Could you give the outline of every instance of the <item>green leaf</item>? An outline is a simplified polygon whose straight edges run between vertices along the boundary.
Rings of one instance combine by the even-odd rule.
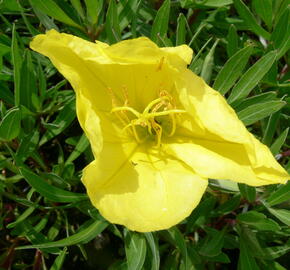
[[[273,139],[276,129],[277,126],[279,121],[281,112],[280,111],[276,111],[278,112],[274,113],[270,116],[268,121],[266,127],[262,141],[265,144],[269,146],[271,143]]]
[[[221,231],[216,231],[207,236],[204,243],[201,247],[199,251],[200,254],[204,256],[211,257],[213,257],[219,255],[224,244],[224,240],[225,230]]]
[[[74,151],[70,154],[65,163],[66,164],[68,164],[72,162],[77,158],[86,150],[89,145],[89,142],[84,133],[79,140],[76,146],[75,147]]]
[[[253,3],[254,8],[256,12],[260,17],[266,24],[269,29],[272,27],[273,12],[272,7],[272,0],[254,0]]]
[[[20,172],[24,177],[27,182],[39,193],[46,198],[55,202],[75,202],[75,201],[87,199],[87,196],[84,194],[75,193],[64,190],[53,186],[44,181],[43,179],[29,170],[24,168],[20,168]]]
[[[230,96],[229,95],[228,101],[230,104],[247,96],[251,91],[259,82],[270,69],[272,66],[275,60],[276,56],[276,51],[271,51],[265,55],[251,67],[245,73],[238,82],[233,89]]]
[[[89,20],[91,25],[93,25],[97,23],[99,14],[102,10],[104,1],[102,0],[85,0],[85,1],[87,16]]]
[[[15,249],[24,249],[41,248],[62,247],[80,244],[84,244],[87,243],[93,239],[103,231],[108,225],[109,224],[105,221],[101,220],[97,220],[92,223],[88,226],[84,227],[78,232],[73,235],[57,241],[38,244],[34,245],[30,245],[18,247]]]
[[[170,9],[170,0],[165,0],[160,8],[157,13],[152,26],[151,35],[151,40],[158,44],[158,45],[162,45],[162,41],[165,37],[166,38],[168,28]]]
[[[186,24],[187,22],[185,17],[184,14],[180,13],[177,21],[176,38],[176,46],[181,45],[186,43],[185,39],[186,37]]]
[[[72,26],[82,29],[82,27],[70,18],[53,0],[29,0],[31,4],[31,6],[38,9],[42,12],[50,16],[59,21],[69,25]]]
[[[111,44],[115,43],[121,40],[121,35],[119,19],[118,15],[117,6],[115,0],[111,0],[109,3],[109,7],[108,7],[106,23],[105,27],[108,39]]]
[[[216,198],[212,196],[200,202],[200,204],[193,210],[192,214],[188,217],[186,227],[186,232],[192,232],[194,228],[194,226],[196,222],[199,218],[203,218],[203,220],[207,220],[206,219],[210,214],[214,207],[216,202]]]
[[[235,110],[238,112],[249,107],[250,106],[260,103],[264,103],[270,101],[277,101],[280,99],[277,99],[277,93],[273,91],[274,92],[268,92],[253,96],[247,98],[242,101],[239,105],[235,107]]]
[[[26,50],[25,53],[24,57],[24,61],[22,65],[21,74],[21,80],[20,78],[21,85],[20,90],[21,88],[20,95],[20,104],[26,106],[29,110],[33,111],[35,108],[33,101],[37,100],[37,93],[36,76],[34,72],[34,66],[32,62],[31,54],[29,50]]]
[[[16,220],[16,221],[9,223],[7,226],[8,229],[14,228],[16,225],[22,222],[33,213],[36,208],[35,206],[31,206],[25,210]]]
[[[143,235],[139,233],[127,231],[125,238],[125,248],[128,267],[128,270],[141,270],[145,261],[146,251],[146,241]]]
[[[238,36],[236,27],[233,25],[232,24],[229,28],[227,36],[227,43],[226,48],[228,56],[228,57],[232,57],[238,50],[238,41],[239,37]]]
[[[21,162],[24,162],[29,155],[34,151],[39,140],[39,132],[36,130],[22,138],[19,146],[16,153],[16,162],[17,164],[21,164]]]
[[[251,252],[247,246],[247,245],[242,236],[240,239],[240,254],[238,264],[239,262],[239,268],[237,269],[244,270],[259,270],[259,268]]]
[[[249,186],[245,184],[240,183],[238,184],[239,188],[239,189],[243,197],[250,202],[254,202],[256,198],[256,191],[255,187]]]
[[[266,201],[269,206],[273,206],[279,204],[288,200],[289,200],[290,196],[290,181],[288,181],[285,185],[281,185],[276,191],[272,192],[270,196],[266,199]]]
[[[74,8],[77,12],[79,16],[80,16],[83,20],[85,16],[84,11],[82,6],[82,2],[81,4],[80,0],[70,0],[71,3]]]
[[[285,129],[275,141],[271,146],[270,149],[273,154],[274,155],[278,154],[281,148],[285,142],[288,135],[289,129],[289,127]]]
[[[252,54],[253,48],[252,46],[248,46],[236,52],[227,62],[226,62],[224,66],[218,74],[214,83],[213,88],[220,92],[223,95],[227,93],[229,89],[233,86],[235,82],[240,76],[248,61],[251,54]]]
[[[157,242],[154,238],[153,234],[149,232],[144,234],[149,245],[151,250],[152,255],[151,264],[151,270],[159,270],[160,268],[160,262],[159,247]]]
[[[279,246],[275,246],[269,247],[264,248],[265,255],[266,253],[265,259],[269,260],[270,259],[274,260],[278,258],[283,255],[288,253],[290,249],[290,244],[288,243],[289,244]],[[286,270],[286,268],[271,268],[267,270],[271,270],[275,269],[279,270]]]
[[[278,59],[284,55],[290,48],[290,7],[288,6],[283,13],[274,29],[272,34],[271,36],[271,40],[274,44],[274,48],[277,49],[278,53],[277,58]]]
[[[217,216],[224,215],[231,212],[236,209],[239,205],[240,204],[241,196],[239,195],[235,195],[222,204],[217,208],[215,210],[214,215]]]
[[[0,124],[0,139],[4,140],[9,141],[17,137],[20,131],[21,117],[21,112],[19,108],[18,107],[14,107],[7,111]]]
[[[175,245],[179,250],[183,258],[184,264],[185,269],[189,269],[189,260],[187,250],[186,242],[185,242],[183,234],[179,231],[177,227],[172,227],[167,231],[170,237]]]
[[[49,127],[41,139],[39,144],[40,146],[42,145],[62,132],[68,127],[75,118],[76,117],[75,110],[75,100],[73,99],[65,105],[51,125]]]
[[[67,253],[67,248],[65,247],[57,257],[54,262],[52,266],[51,265],[50,270],[61,270]]]
[[[18,106],[20,105],[20,77],[21,73],[22,59],[20,53],[17,39],[17,35],[15,23],[13,26],[12,33],[12,37],[11,52],[13,68],[14,82],[14,91],[15,101],[15,105]]]
[[[279,225],[273,220],[268,218],[268,217],[263,214],[253,210],[245,213],[240,214],[237,216],[237,220],[241,222],[259,230],[260,231],[279,231],[280,229]]]
[[[32,226],[28,221],[24,220],[16,226],[22,230],[25,237],[31,242],[35,245],[42,245],[42,244],[47,242],[48,241],[46,237],[43,234],[36,230],[35,226]],[[56,247],[51,247],[38,247],[45,252],[54,253],[59,253],[59,249]]]
[[[214,55],[215,49],[219,41],[220,40],[216,40],[212,47],[211,48],[209,52],[206,56],[204,61],[203,64],[201,72],[201,76],[205,81],[205,82],[209,83],[211,78],[214,62]]]
[[[121,31],[124,30],[131,22],[131,28],[132,34],[135,38],[136,36],[136,23],[138,12],[141,2],[141,0],[129,0],[127,1],[123,1],[126,3],[123,9],[120,14],[119,18],[120,22],[120,27]]]
[[[268,40],[270,39],[270,34],[258,24],[255,18],[255,17],[249,9],[244,3],[242,0],[233,0],[234,4],[235,7],[239,14],[244,20],[245,24],[249,27],[248,28],[258,35],[262,36],[263,37]]]
[[[290,226],[290,211],[285,209],[281,209],[267,208],[269,212],[285,224],[289,226]]]
[[[279,110],[284,106],[285,106],[286,102],[282,101],[268,101],[270,102],[258,103],[238,112],[237,114],[241,121],[246,125],[250,125],[270,115]]]

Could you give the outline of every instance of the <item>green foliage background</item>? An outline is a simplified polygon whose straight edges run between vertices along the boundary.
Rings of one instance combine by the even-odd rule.
[[[71,87],[46,58],[30,50],[28,45],[32,37],[53,28],[62,32],[70,33],[92,41],[97,39],[112,44],[123,39],[147,36],[161,46],[187,44],[196,52],[189,68],[204,78],[206,82],[222,93],[248,128],[252,132],[269,147],[278,160],[290,172],[288,131],[289,127],[289,92],[290,9],[288,0],[183,0],[179,1],[127,0],[1,0],[0,5],[0,105],[0,170],[0,269],[88,269],[171,270],[208,269],[275,270],[290,269],[288,252],[290,248],[290,184],[255,188],[226,181],[212,181],[200,204],[185,221],[170,230],[143,234],[128,231],[121,226],[108,224],[90,203],[80,180],[82,168],[92,160],[92,154],[87,140],[77,122],[75,111],[75,96]]]

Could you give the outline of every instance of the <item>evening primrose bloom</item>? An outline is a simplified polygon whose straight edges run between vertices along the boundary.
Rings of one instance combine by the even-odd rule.
[[[245,127],[223,97],[216,91],[212,89],[199,77],[186,68],[192,57],[192,50],[187,45],[161,48],[145,37],[120,42],[111,46],[101,42],[92,43],[71,35],[58,33],[52,29],[45,34],[36,36],[30,44],[32,49],[48,57],[56,67],[71,84],[76,93],[77,113],[79,122],[90,142],[95,159],[84,169],[82,179],[92,203],[106,219],[113,223],[125,225],[128,229],[144,232],[166,229],[178,223],[188,216],[198,204],[208,184],[208,178],[217,179],[225,179],[256,186],[278,183],[285,183],[289,177],[287,173],[276,161],[267,147],[258,141]]]

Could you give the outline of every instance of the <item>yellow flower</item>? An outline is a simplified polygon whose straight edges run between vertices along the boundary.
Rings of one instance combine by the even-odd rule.
[[[227,179],[256,186],[285,182],[289,177],[287,173],[275,160],[267,147],[259,142],[245,127],[225,100],[218,92],[212,89],[200,78],[187,69],[192,57],[192,50],[186,45],[175,47],[160,48],[145,37],[120,42],[111,46],[101,42],[92,43],[71,35],[59,33],[52,30],[43,35],[37,35],[31,43],[31,48],[49,57],[58,70],[68,79],[76,92],[77,114],[80,123],[91,144],[95,160],[84,169],[82,179],[92,203],[111,223],[122,224],[132,230],[143,232],[166,229],[178,223],[190,214],[198,204],[207,186],[208,178],[219,179]]]

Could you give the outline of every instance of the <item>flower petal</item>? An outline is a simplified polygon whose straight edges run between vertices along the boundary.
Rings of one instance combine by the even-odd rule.
[[[103,171],[109,171],[111,167],[107,164],[118,164],[119,156],[112,147],[107,149],[108,153],[112,150],[111,154],[104,155],[98,160],[94,161],[85,168],[82,180],[86,186],[88,194],[94,206],[98,208],[103,216],[111,222],[124,225],[132,230],[144,232],[166,229],[176,224],[188,216],[191,212],[198,204],[207,186],[207,180],[197,175],[183,163],[168,157],[162,157],[157,153],[147,153],[151,146],[144,145],[136,150],[133,155],[129,156],[129,160],[120,167],[116,174],[112,175],[110,181],[103,181],[104,178],[108,177],[106,173],[102,175]],[[101,171],[99,162],[100,162],[108,165]]]
[[[153,63],[158,63],[162,58],[166,58],[173,67],[177,65],[185,68],[190,62],[192,58],[192,49],[186,45],[183,45],[175,47],[168,47],[160,48],[153,42],[149,39],[145,37],[141,37],[135,39],[122,41],[111,46],[106,48],[105,52],[110,58],[123,63],[140,63],[144,64]]]
[[[286,172],[273,160],[271,162],[278,165],[276,168],[267,169],[267,167],[262,167],[258,169],[254,169],[248,157],[247,152],[242,144],[226,142],[215,142],[204,139],[194,139],[189,142],[187,138],[184,140],[180,139],[179,143],[174,142],[166,145],[166,152],[177,157],[193,169],[198,174],[204,177],[208,178],[226,180],[231,180],[242,183],[245,183],[249,185],[256,186],[278,183],[285,183],[288,177]]]
[[[195,124],[190,125],[190,120],[182,124],[181,128],[177,135],[188,137],[180,141],[185,142],[185,144],[173,144],[171,151],[178,155],[180,159],[184,161],[204,177],[233,180],[251,185],[258,185],[280,183],[284,183],[289,177],[288,173],[280,166],[273,156],[268,148],[257,140],[246,128],[238,118],[234,110],[229,106],[224,98],[216,91],[212,89],[199,77],[188,70],[183,72],[176,84],[178,91],[180,101],[191,117],[191,121]]]

